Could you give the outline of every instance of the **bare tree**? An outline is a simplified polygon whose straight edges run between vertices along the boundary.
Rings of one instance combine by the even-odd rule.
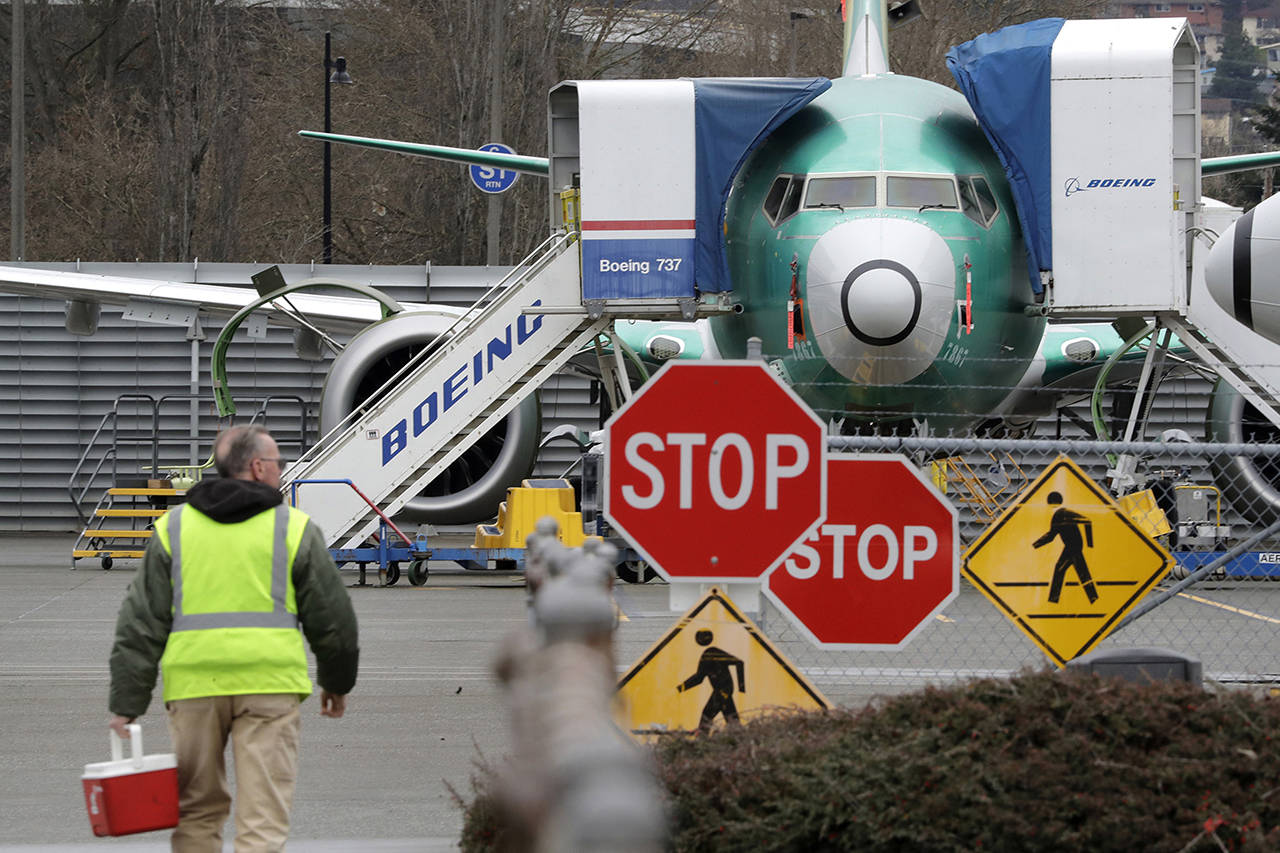
[[[202,187],[201,178],[213,140],[233,140],[238,130],[238,108],[244,101],[234,93],[243,92],[242,62],[228,12],[230,5],[216,0],[168,0],[151,6],[155,34],[158,93],[157,113],[153,124],[157,142],[157,168],[161,177],[155,235],[156,258],[182,260],[192,258],[198,222],[207,228],[225,230],[209,244],[230,242],[228,218],[220,214],[201,218]],[[218,164],[223,167],[222,180],[236,186],[241,162],[235,157],[223,157]]]
[[[28,31],[41,33],[28,47],[28,257],[41,259],[302,261],[318,258],[321,250],[321,144],[296,136],[299,129],[320,129],[324,94],[323,33],[332,30],[335,53],[347,56],[356,85],[332,87],[335,132],[470,147],[489,141],[493,128],[520,153],[546,154],[546,93],[559,80],[628,77],[836,75],[841,67],[842,28],[836,3],[788,5],[772,0],[657,2],[542,0],[503,3],[501,52],[494,54],[494,0],[318,0],[272,5],[230,0],[28,0]],[[342,146],[333,146],[334,260],[352,263],[483,263],[486,197],[470,184],[465,166]],[[949,46],[988,30],[1049,14],[1096,16],[1103,0],[992,0],[983,3],[926,0],[926,17],[890,33],[892,69],[952,84],[942,59]],[[517,261],[546,234],[547,182],[526,175],[505,195],[502,207],[503,264]],[[490,94],[497,78],[504,92],[500,121],[495,121]],[[8,188],[0,165],[0,193]]]

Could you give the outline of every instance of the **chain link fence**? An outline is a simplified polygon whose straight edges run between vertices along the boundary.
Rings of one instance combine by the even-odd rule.
[[[1045,470],[1066,456],[1115,500],[1135,526],[1169,552],[1173,564],[1096,647],[1163,647],[1201,660],[1206,680],[1243,685],[1280,685],[1280,498],[1274,483],[1280,482],[1280,444],[940,438],[850,436],[829,439],[832,452],[903,454],[936,484],[959,511],[962,556]],[[762,595],[759,621],[767,636],[835,702],[862,697],[1052,665],[1053,660],[962,573],[960,593],[900,650],[831,650],[816,647],[790,618]],[[1086,549],[1094,581],[1103,584],[1130,571],[1123,558]],[[1062,601],[1084,603],[1084,582],[1068,569]]]

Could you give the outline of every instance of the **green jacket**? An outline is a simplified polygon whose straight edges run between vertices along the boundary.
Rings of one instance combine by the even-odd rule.
[[[153,536],[119,613],[110,661],[111,681],[108,710],[123,717],[140,717],[148,707],[171,628],[173,603],[170,555]],[[292,578],[302,630],[317,660],[316,678],[322,689],[334,694],[348,694],[355,684],[358,665],[358,628],[350,598],[317,526],[308,520],[292,566]],[[188,494],[188,502],[218,522],[234,524],[281,503],[281,493],[263,484],[236,479],[216,479],[201,482]]]

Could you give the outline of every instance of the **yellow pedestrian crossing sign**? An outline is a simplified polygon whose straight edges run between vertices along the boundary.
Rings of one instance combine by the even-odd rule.
[[[1111,496],[1066,456],[1059,456],[965,552],[963,566],[965,576],[1060,666],[1094,648],[1170,568],[1173,558],[1117,505]]]
[[[615,719],[619,726],[641,740],[670,730],[703,731],[722,725],[735,725],[779,708],[818,709],[830,707],[829,702],[719,589],[714,587],[633,665],[618,683]]]

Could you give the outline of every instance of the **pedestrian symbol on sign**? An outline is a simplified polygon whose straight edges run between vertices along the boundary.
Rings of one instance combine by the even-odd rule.
[[[1062,455],[1045,469],[967,550],[963,571],[970,581],[1060,666],[1088,652],[1120,624],[1148,590],[1166,573],[1173,559],[1114,499],[1070,459]],[[1057,554],[1050,544],[1056,539],[1061,547]]]
[[[1092,522],[1083,515],[1061,506],[1063,499],[1061,492],[1053,491],[1047,495],[1046,503],[1058,507],[1051,517],[1050,530],[1033,543],[1033,548],[1040,548],[1058,537],[1062,542],[1062,551],[1055,564],[1048,599],[1050,603],[1058,603],[1068,567],[1074,567],[1083,589],[1091,604],[1097,602],[1098,594],[1083,552],[1085,546],[1093,548]]]
[[[695,641],[698,645],[707,647],[701,656],[696,672],[676,687],[678,693],[694,688],[704,680],[709,681],[712,691],[702,711],[698,731],[704,733],[710,730],[712,723],[717,715],[722,715],[727,724],[741,724],[733,695],[734,689],[733,668],[737,673],[737,692],[746,693],[744,664],[741,659],[719,648],[710,645],[713,640],[713,632],[707,628],[696,631]]]
[[[717,587],[713,587],[620,679],[614,717],[621,728],[644,742],[675,730],[707,732],[718,724],[734,726],[782,708],[807,709],[829,708],[830,704]],[[748,685],[746,671],[753,675]]]

